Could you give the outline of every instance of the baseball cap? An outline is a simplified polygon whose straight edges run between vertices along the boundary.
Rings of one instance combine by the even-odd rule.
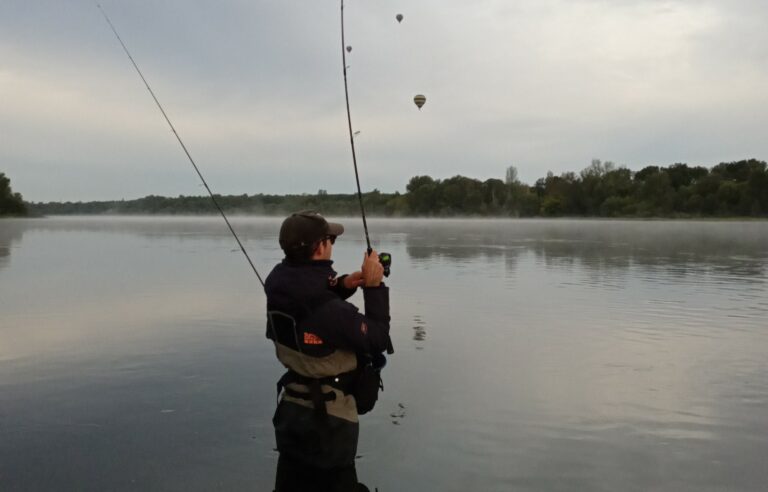
[[[285,251],[290,251],[305,247],[328,236],[338,236],[344,233],[344,228],[341,224],[328,222],[323,216],[316,211],[310,210],[306,210],[294,213],[283,221],[279,235],[279,241],[281,248]]]

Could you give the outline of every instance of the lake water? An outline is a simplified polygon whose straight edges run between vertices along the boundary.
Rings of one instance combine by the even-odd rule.
[[[370,227],[377,246],[394,254],[393,274],[390,278],[394,353],[384,373],[385,389],[373,413],[362,417],[358,469],[361,481],[382,491],[763,491],[768,489],[768,222],[727,222],[516,220],[371,220]],[[276,460],[271,419],[275,406],[275,383],[282,371],[265,336],[265,300],[261,287],[220,218],[97,218],[0,220],[0,491],[157,491],[271,490]],[[264,275],[282,256],[276,242],[280,219],[234,218],[234,225]],[[352,218],[334,250],[337,271],[344,273],[358,268],[364,247],[359,220]]]

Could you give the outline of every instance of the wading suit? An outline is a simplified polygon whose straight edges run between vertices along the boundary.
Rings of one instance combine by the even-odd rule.
[[[299,473],[321,475],[326,472],[341,471],[357,483],[354,468],[359,429],[357,401],[355,396],[359,370],[367,359],[365,355],[380,355],[389,345],[389,308],[388,289],[383,283],[377,287],[363,287],[365,314],[361,314],[354,305],[346,301],[356,290],[344,288],[344,276],[337,278],[331,260],[296,261],[285,259],[272,270],[266,281],[267,306],[268,312],[267,337],[275,343],[277,358],[288,370],[277,384],[281,397],[273,419],[279,458],[276,489],[280,491],[281,476]],[[285,490],[294,490],[286,484]]]

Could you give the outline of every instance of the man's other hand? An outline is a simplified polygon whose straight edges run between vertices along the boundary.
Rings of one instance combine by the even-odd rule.
[[[363,286],[365,282],[363,275],[361,271],[357,271],[347,275],[344,279],[344,288],[351,290]]]

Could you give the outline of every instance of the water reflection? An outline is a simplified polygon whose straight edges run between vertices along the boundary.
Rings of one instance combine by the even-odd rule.
[[[682,490],[764,490],[768,396],[766,319],[768,315],[768,222],[492,221],[371,220],[369,224],[376,245],[395,254],[390,294],[395,352],[385,372],[385,388],[374,411],[360,419],[359,476],[382,490]],[[274,383],[282,373],[263,334],[264,297],[224,227],[217,218],[72,218],[0,223],[0,306],[0,490],[75,490],[87,478],[92,490],[272,490],[277,456],[273,451]],[[281,257],[276,241],[280,219],[234,218],[258,266],[265,271]],[[348,230],[335,247],[340,272],[358,266],[365,241],[358,218],[339,219]]]
[[[423,342],[426,338],[426,323],[422,320],[421,316],[416,315],[413,320],[414,324],[413,328],[414,332],[413,336],[413,340],[419,342]],[[421,349],[424,347],[421,345],[417,345],[416,349]]]
[[[396,411],[390,413],[390,417],[393,425],[400,425],[402,420],[406,417],[406,406],[402,403],[398,403]]]
[[[13,244],[19,242],[20,242],[25,228],[19,219],[0,219],[0,270],[9,263],[12,249],[19,246]]]
[[[513,273],[521,254],[532,252],[545,267],[557,269],[580,266],[593,271],[624,271],[632,267],[650,270],[662,266],[672,274],[683,276],[690,270],[706,265],[713,269],[713,273],[747,278],[765,275],[768,256],[768,224],[760,222],[588,221],[541,221],[509,220],[505,221],[446,221],[442,223],[423,225],[428,231],[415,226],[406,236],[407,254],[416,261],[446,260],[457,264],[480,261],[497,263],[502,259],[509,273]]]

